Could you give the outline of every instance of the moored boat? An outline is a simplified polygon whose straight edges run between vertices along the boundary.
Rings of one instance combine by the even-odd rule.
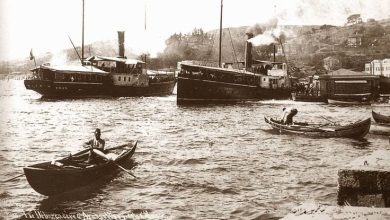
[[[125,56],[124,39],[124,31],[118,31],[119,57],[113,57],[94,56],[85,59],[84,54],[84,0],[83,1],[82,38],[81,55],[80,57],[75,47],[76,52],[81,62],[77,65],[72,65],[56,66],[48,64],[41,65],[31,70],[33,74],[27,79],[24,82],[26,89],[34,90],[47,98],[70,98],[89,97],[112,96],[116,97],[121,96],[127,97],[138,96],[163,96],[172,94],[176,81],[174,72],[168,72],[156,74],[147,70],[145,62],[133,59],[129,59]]]
[[[299,93],[291,93],[292,99],[293,101],[310,102],[322,102],[326,103],[327,102],[327,98],[323,96],[307,94]]]
[[[283,124],[279,121],[268,117],[264,117],[266,123],[276,130],[282,133],[298,134],[313,137],[340,137],[359,138],[363,138],[369,131],[371,123],[371,119],[370,118],[363,120],[358,121],[347,125],[333,125],[328,123],[320,124],[313,124],[302,122],[295,122],[291,125],[287,125]]]
[[[24,168],[24,172],[28,182],[35,191],[46,196],[51,196],[59,194],[78,188],[85,186],[107,175],[112,173],[118,169],[118,165],[123,165],[127,159],[131,158],[135,151],[137,142],[130,142],[130,143],[122,145],[106,150],[106,155],[111,155],[116,158],[111,161],[101,161],[94,164],[90,164],[86,162],[88,159],[89,149],[81,151],[71,156],[52,162],[46,162],[33,165]]]
[[[275,56],[273,62],[256,60],[252,59],[252,43],[253,33],[247,33],[247,38],[245,49],[245,62],[236,62],[222,65],[221,59],[222,31],[222,1],[221,4],[221,15],[219,45],[219,58],[218,65],[207,66],[202,63],[196,63],[195,61],[187,62],[178,62],[179,71],[177,85],[177,104],[215,103],[230,103],[255,100],[274,99],[288,99],[291,94],[291,84],[290,79],[287,73],[287,64],[282,62],[275,62]]]
[[[270,99],[285,99],[289,98],[291,92],[288,86],[289,82],[287,75],[287,71],[286,64],[277,62],[259,61],[254,61],[260,66],[269,66],[268,75],[265,75],[244,70],[231,69],[205,66],[187,63],[180,63],[180,71],[178,75],[177,90],[177,102],[178,104],[231,102],[235,102]]]
[[[371,104],[371,100],[365,100],[348,99],[332,98],[328,98],[327,101],[329,104],[340,105],[369,105]]]
[[[373,109],[372,111],[372,115],[374,120],[378,123],[385,124],[389,124],[390,126],[390,116],[386,116],[374,111]]]
[[[46,98],[66,98],[95,97],[105,96],[114,97],[122,96],[122,97],[145,96],[163,96],[172,94],[176,81],[174,72],[153,72],[145,68],[145,62],[133,59],[129,59],[124,56],[123,37],[124,32],[118,32],[120,49],[119,57],[113,57],[93,56],[81,61],[83,65],[73,65],[59,66],[47,64],[41,65],[31,70],[33,75],[24,81],[25,88],[36,91]]]

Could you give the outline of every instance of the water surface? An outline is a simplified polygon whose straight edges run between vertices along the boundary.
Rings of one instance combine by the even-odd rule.
[[[68,196],[49,198],[36,193],[29,185],[24,177],[8,183],[0,183],[0,215],[9,218],[26,217],[25,213],[40,211],[49,214],[95,214],[97,218],[106,214],[119,215],[148,213],[147,218],[190,219],[234,219],[238,218],[251,219],[258,217],[268,218],[284,216],[293,207],[307,200],[313,200],[323,204],[336,205],[337,189],[337,172],[339,168],[355,158],[379,149],[388,149],[388,137],[369,133],[364,140],[341,138],[317,139],[274,133],[264,122],[264,115],[279,116],[283,106],[296,106],[299,112],[295,119],[316,122],[327,122],[322,117],[339,122],[351,121],[371,117],[371,106],[356,106],[344,107],[322,104],[285,101],[261,101],[234,105],[176,106],[176,95],[163,97],[48,100],[42,100],[38,94],[24,88],[22,81],[0,81],[0,147],[0,173],[4,180],[23,172],[22,167],[62,157],[80,150],[83,142],[92,138],[95,127],[100,127],[108,148],[133,140],[138,140],[138,149],[133,157],[135,165],[131,171],[139,178],[135,179],[122,172]]]

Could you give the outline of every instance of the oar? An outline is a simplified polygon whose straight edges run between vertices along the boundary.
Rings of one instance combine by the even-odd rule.
[[[336,124],[336,122],[330,120],[320,115],[320,117],[334,124]]]
[[[331,123],[328,123],[326,124],[321,125],[319,126],[313,128],[316,129],[329,125]]]
[[[93,153],[94,153],[99,156],[105,159],[110,161],[110,159],[111,158],[109,158],[102,152],[96,149],[93,149]],[[111,160],[111,162],[113,162],[116,166],[124,171],[130,175],[135,178],[137,178],[136,176],[131,173],[131,172],[115,162],[114,160]]]
[[[321,130],[330,132],[334,132],[337,131],[333,128],[318,128]]]
[[[23,174],[25,173],[19,175],[4,181],[1,182],[3,183],[8,182],[15,179],[20,177],[25,175]]]

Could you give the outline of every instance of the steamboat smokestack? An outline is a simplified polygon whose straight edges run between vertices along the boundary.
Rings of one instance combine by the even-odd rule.
[[[125,57],[124,41],[124,31],[118,31],[118,37],[119,53],[119,57]]]
[[[251,33],[246,33],[247,37],[246,45],[245,50],[245,68],[248,69],[252,67],[252,43],[248,41],[252,38],[253,38],[253,34]]]

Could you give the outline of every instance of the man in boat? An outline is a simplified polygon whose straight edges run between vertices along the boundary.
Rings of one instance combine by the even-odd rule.
[[[105,140],[101,138],[101,130],[98,128],[96,128],[94,133],[95,137],[87,142],[85,142],[84,147],[86,147],[90,148],[89,156],[88,159],[88,163],[90,163],[97,160],[96,156],[97,157],[93,151],[95,148],[103,153],[104,153],[105,147]]]
[[[298,112],[299,111],[295,108],[288,108],[284,107],[283,109],[282,118],[281,116],[281,121],[282,123],[287,125],[292,124],[293,124],[293,118]]]

